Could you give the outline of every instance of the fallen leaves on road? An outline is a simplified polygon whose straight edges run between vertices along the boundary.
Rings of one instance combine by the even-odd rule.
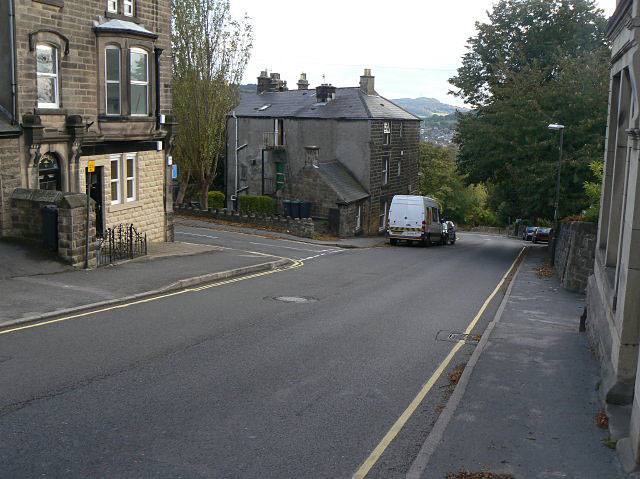
[[[606,439],[602,439],[602,444],[606,447],[610,448],[611,449],[616,449],[617,441],[610,438]]]
[[[488,472],[475,472],[461,471],[457,473],[449,473],[446,475],[446,479],[516,479],[510,474],[499,474]]]
[[[448,376],[451,388],[454,388],[458,383],[466,365],[465,364],[461,364],[455,367],[457,368],[451,373]]]
[[[597,414],[595,418],[597,426],[603,429],[607,429],[609,424],[609,419],[607,415],[604,411],[602,411]]]
[[[477,334],[472,337],[472,339],[475,341],[480,341],[482,337],[482,335],[481,334]]]

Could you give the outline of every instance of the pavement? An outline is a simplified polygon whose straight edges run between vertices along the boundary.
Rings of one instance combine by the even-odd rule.
[[[546,249],[531,248],[494,318],[468,363],[456,389],[425,442],[407,475],[408,479],[463,478],[617,478],[628,477],[624,472],[614,451],[603,443],[609,438],[608,430],[597,428],[595,416],[601,411],[597,395],[599,366],[589,347],[585,333],[578,333],[579,319],[585,304],[585,296],[568,292],[562,289],[556,277],[544,277]],[[463,471],[479,475],[462,475]]]
[[[76,312],[83,309],[99,307],[227,278],[277,268],[289,264],[290,260],[276,256],[235,250],[222,247],[184,242],[150,244],[147,256],[95,269],[77,270],[57,261],[53,256],[36,248],[15,242],[4,242],[0,242],[0,256],[3,260],[0,269],[0,290],[2,294],[2,307],[0,311],[0,327],[4,327]],[[37,270],[36,265],[42,259],[43,269]]]

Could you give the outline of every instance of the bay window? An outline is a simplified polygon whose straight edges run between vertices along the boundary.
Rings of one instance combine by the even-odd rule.
[[[120,115],[121,111],[121,70],[120,49],[114,46],[110,46],[105,49],[105,85],[106,115]]]
[[[132,115],[148,115],[148,54],[144,50],[137,48],[133,48],[130,52],[130,106]]]

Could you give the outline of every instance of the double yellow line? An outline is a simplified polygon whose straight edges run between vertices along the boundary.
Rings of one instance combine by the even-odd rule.
[[[7,334],[19,331],[52,324],[60,322],[89,316],[104,312],[130,307],[136,305],[154,301],[191,292],[196,292],[225,285],[280,272],[300,267],[304,265],[303,261],[275,256],[273,257],[284,259],[289,259],[293,263],[280,268],[218,281],[198,287],[188,288],[173,292],[150,297],[121,304],[84,312],[63,317],[52,320],[35,323],[0,331],[0,335]]]
[[[465,344],[465,340],[459,340],[431,376],[408,406],[364,462],[351,478],[354,479],[364,479],[371,469],[376,463],[403,427],[413,414],[459,350]],[[517,266],[526,249],[527,248],[523,248],[508,270],[490,295],[485,301],[476,315],[465,330],[465,335],[470,335],[477,323],[484,313],[486,309],[507,279]]]

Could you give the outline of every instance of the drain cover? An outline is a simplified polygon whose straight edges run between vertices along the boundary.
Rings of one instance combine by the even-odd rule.
[[[283,296],[278,296],[280,297],[275,297],[272,299],[279,301],[291,303],[305,303],[317,301],[317,299],[313,298],[305,297]]]

